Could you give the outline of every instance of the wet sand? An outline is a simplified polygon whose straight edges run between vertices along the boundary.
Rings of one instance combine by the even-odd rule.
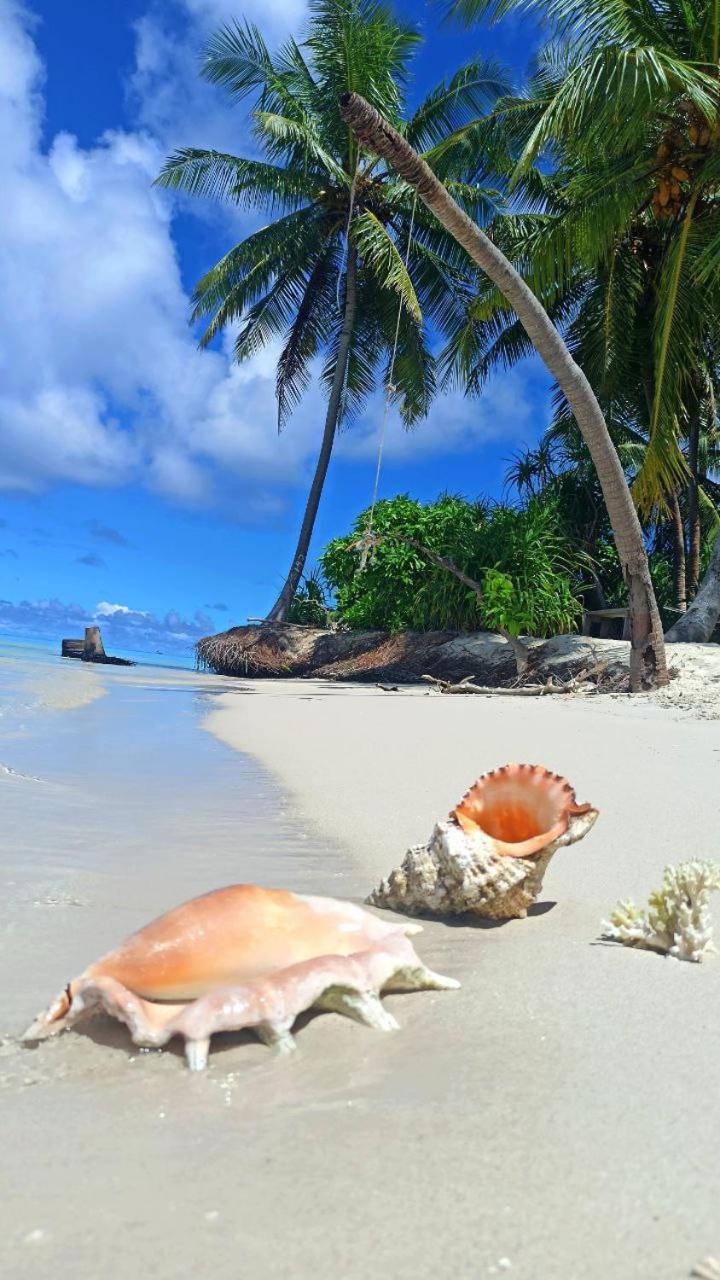
[[[567,703],[432,697],[277,682],[243,689],[207,677],[101,672],[106,697],[61,713],[41,713],[3,741],[0,759],[17,773],[0,775],[4,922],[0,960],[2,977],[0,1273],[23,1280],[201,1276],[362,1280],[379,1272],[395,1280],[487,1276],[680,1280],[701,1257],[720,1251],[717,1063],[720,1057],[720,961],[695,967],[597,942],[600,920],[619,896],[645,897],[669,859],[718,856],[720,726],[637,701]],[[444,813],[478,772],[513,758],[537,760],[565,773],[603,815],[586,842],[558,853],[546,880],[545,900],[535,918],[490,929],[429,923],[416,945],[429,965],[462,980],[462,991],[388,997],[403,1031],[385,1036],[328,1014],[308,1020],[290,1061],[239,1035],[218,1040],[206,1075],[192,1076],[176,1052],[140,1052],[106,1019],[32,1050],[19,1048],[13,1036],[70,974],[168,904],[215,885],[243,879],[360,899]]]

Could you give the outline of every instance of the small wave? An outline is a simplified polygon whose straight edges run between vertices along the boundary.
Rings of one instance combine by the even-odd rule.
[[[29,781],[38,783],[42,783],[44,780],[33,775],[28,775],[16,770],[9,766],[0,762],[0,776],[6,776],[14,780],[23,781]]]

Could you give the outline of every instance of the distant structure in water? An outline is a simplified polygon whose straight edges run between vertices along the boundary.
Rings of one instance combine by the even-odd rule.
[[[92,626],[85,629],[84,639],[63,639],[61,643],[61,656],[89,662],[117,665],[135,665],[133,661],[106,654],[99,626]]]

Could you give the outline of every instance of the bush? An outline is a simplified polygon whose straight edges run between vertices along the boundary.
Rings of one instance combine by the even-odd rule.
[[[318,627],[326,627],[332,614],[328,607],[322,582],[320,576],[316,571],[303,577],[291,604],[288,616],[288,622]]]
[[[521,509],[471,502],[447,494],[426,505],[403,495],[376,504],[372,531],[386,537],[369,556],[365,569],[359,570],[359,551],[354,545],[367,526],[369,511],[358,516],[349,535],[332,540],[321,557],[322,571],[336,598],[338,620],[354,629],[472,630],[503,627],[515,634],[529,634],[541,637],[575,630],[583,608],[577,598],[583,572],[587,575],[588,559],[574,550],[553,502],[533,500]],[[448,559],[483,586],[483,599],[480,603],[475,593],[416,549],[401,542],[409,537]]]

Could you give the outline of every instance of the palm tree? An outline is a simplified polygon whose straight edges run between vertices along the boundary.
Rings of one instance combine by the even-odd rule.
[[[546,14],[557,39],[541,56],[539,68],[526,93],[502,101],[475,135],[475,146],[504,148],[515,196],[524,211],[515,228],[513,260],[523,261],[525,278],[547,304],[575,317],[569,341],[600,397],[611,429],[633,399],[640,405],[634,426],[648,435],[632,490],[644,518],[664,512],[674,525],[678,597],[693,593],[699,576],[703,463],[701,441],[718,436],[714,391],[719,364],[720,282],[720,5],[714,0],[575,0],[456,0],[451,9],[468,20],[488,12],[497,17],[513,9]],[[518,351],[518,336],[508,325],[496,339],[498,353]],[[686,630],[681,622],[672,629],[672,639],[680,639]],[[686,493],[686,535],[680,499]]]
[[[618,455],[592,388],[542,305],[507,258],[457,203],[448,189],[412,147],[381,115],[355,92],[340,99],[340,111],[362,144],[373,149],[412,186],[443,226],[483,270],[513,309],[534,347],[566,396],[594,463],[603,492],[629,597],[631,633],[630,677],[633,690],[666,684],[668,678],[662,629],[641,528]],[[438,148],[441,154],[464,149],[452,146]]]
[[[339,423],[356,413],[376,384],[379,369],[386,383],[393,362],[392,395],[407,426],[426,414],[436,387],[429,326],[444,327],[458,317],[465,264],[455,245],[414,200],[412,191],[375,160],[364,156],[337,113],[336,101],[347,89],[360,89],[420,147],[430,146],[485,111],[508,86],[499,68],[491,62],[472,61],[429,95],[406,124],[401,125],[407,69],[420,37],[373,0],[312,0],[308,37],[301,47],[292,39],[272,55],[256,27],[234,23],[221,29],[208,44],[202,74],[226,89],[235,103],[250,95],[254,100],[254,124],[261,160],[189,148],[170,156],[158,180],[163,186],[271,213],[273,220],[232,248],[195,286],[193,320],[210,318],[200,343],[206,346],[227,324],[240,323],[234,354],[242,362],[276,339],[283,342],[277,368],[278,429],[282,429],[308,386],[317,364],[328,396],[322,442],[290,571],[268,619],[286,621],[304,567]],[[459,201],[477,217],[493,207],[485,190],[455,181],[451,162],[445,172]]]
[[[667,639],[676,642],[708,642],[712,636],[720,616],[720,530],[716,537],[710,561],[707,570],[694,601],[667,633]]]

